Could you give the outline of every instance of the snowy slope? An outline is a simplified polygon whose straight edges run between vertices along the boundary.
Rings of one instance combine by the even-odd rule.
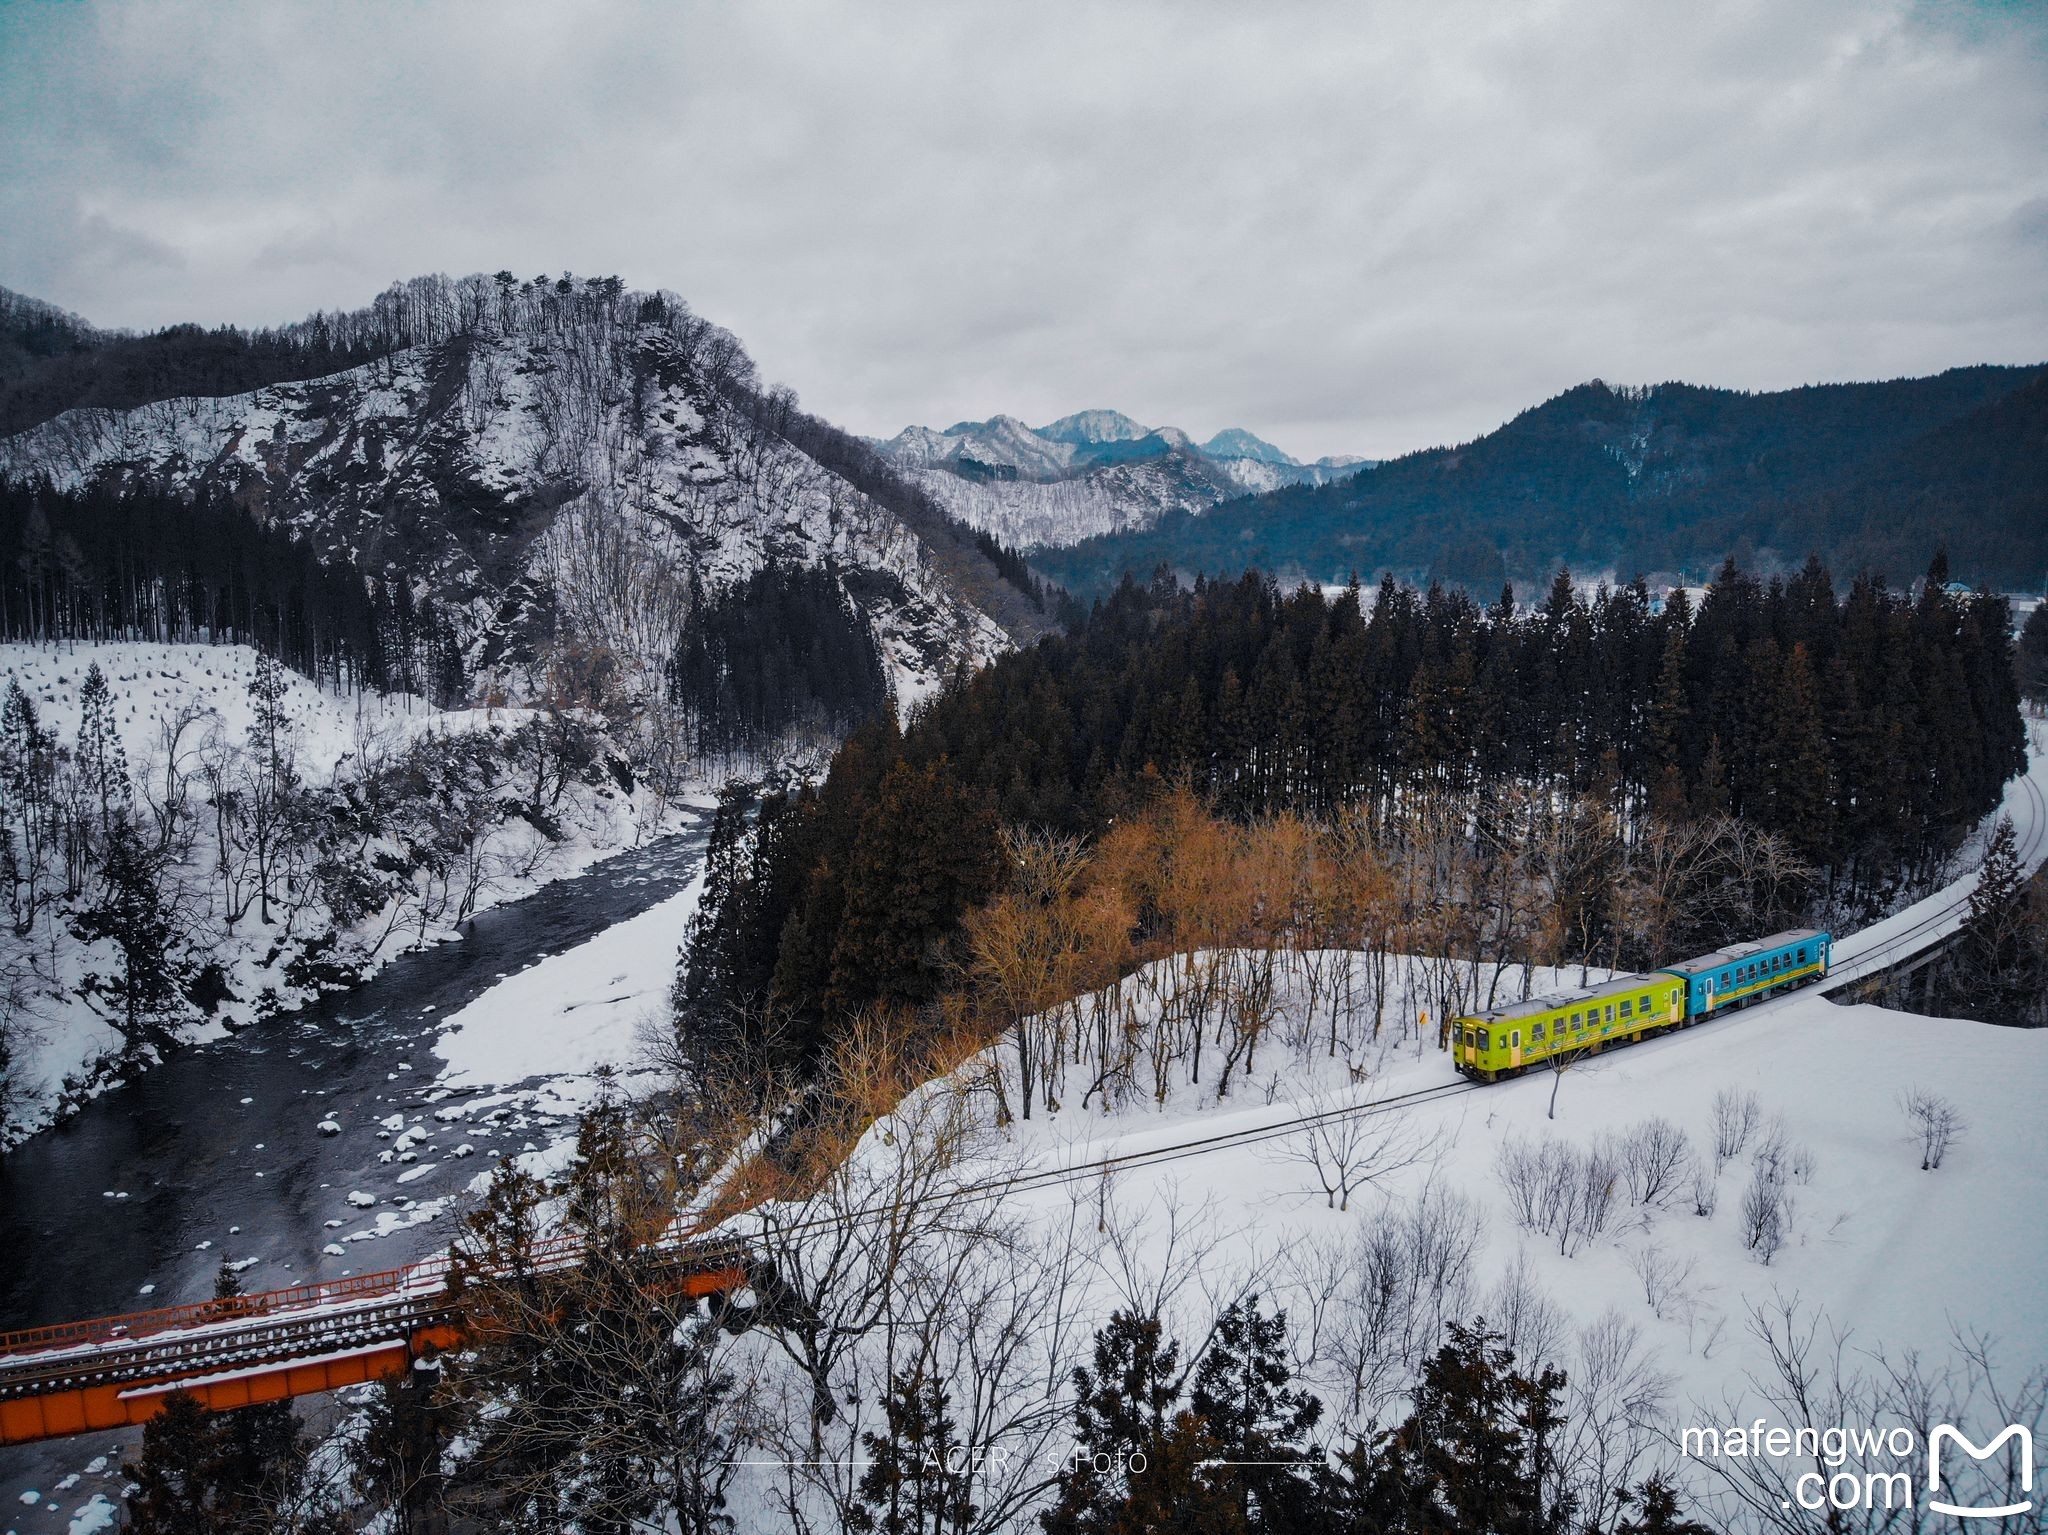
[[[1007,646],[998,625],[947,587],[916,531],[737,406],[730,390],[712,384],[704,351],[663,325],[605,318],[554,328],[478,332],[412,348],[340,375],[223,398],[176,399],[130,411],[77,410],[0,443],[0,476],[49,475],[60,487],[129,476],[234,495],[260,517],[290,525],[324,554],[410,583],[466,616],[473,667],[493,669],[516,688],[516,669],[504,665],[552,618],[575,637],[624,657],[651,684],[672,647],[691,581],[705,591],[741,580],[771,559],[838,568],[875,631],[898,683],[912,693]]]
[[[79,723],[79,690],[89,666],[98,665],[119,703],[118,723],[124,751],[133,771],[163,754],[166,726],[186,717],[239,741],[251,724],[250,690],[258,655],[250,646],[118,643],[41,645],[0,643],[0,692],[17,682],[38,711],[40,723],[67,745],[75,739]],[[299,729],[297,765],[302,776],[317,783],[329,780],[340,762],[372,740],[388,747],[421,730],[461,728],[484,712],[443,712],[410,695],[338,694],[297,673],[286,670],[284,707]],[[500,719],[522,712],[499,710]]]
[[[0,644],[0,692],[18,684],[61,750],[70,752],[79,733],[79,694],[89,667],[97,665],[107,680],[138,807],[147,820],[172,801],[182,805],[182,841],[160,876],[190,967],[218,966],[227,993],[202,1010],[195,1003],[167,1021],[170,1036],[191,1043],[304,1003],[341,976],[369,974],[405,948],[454,936],[461,918],[447,904],[399,921],[403,903],[384,903],[352,922],[338,924],[302,875],[301,890],[266,923],[254,909],[228,920],[223,914],[208,773],[217,766],[233,789],[235,754],[247,748],[257,654],[250,647],[113,643],[49,645]],[[548,836],[514,813],[464,832],[455,807],[440,799],[384,807],[410,816],[370,828],[362,856],[397,868],[417,860],[416,839],[472,836],[461,865],[477,873],[471,912],[515,898],[673,826],[703,787],[665,798],[642,783],[625,792],[605,762],[565,780]],[[83,982],[118,969],[109,941],[81,942],[63,905],[44,907],[34,933],[0,948],[0,961],[20,962],[27,942],[34,980],[22,1000],[27,1034],[9,1082],[18,1097],[0,1131],[0,1144],[40,1128],[126,1070],[145,1068],[155,1051],[127,1052],[112,1008]],[[441,711],[408,696],[339,694],[286,670],[287,753],[310,799],[327,806],[360,793],[365,774],[388,774],[417,749],[467,743],[496,754],[537,715],[522,706]]]

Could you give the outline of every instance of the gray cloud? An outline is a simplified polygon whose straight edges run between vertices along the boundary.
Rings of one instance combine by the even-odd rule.
[[[1037,420],[1100,404],[1199,433],[1243,424],[1299,452],[1390,452],[1484,432],[1518,408],[1583,378],[1696,380],[1757,388],[2047,357],[2048,28],[2026,10],[1832,1],[1645,7],[1619,0],[1507,5],[1418,3],[1210,5],[286,6],[0,7],[0,280],[114,325],[269,320],[365,300],[389,279],[425,270],[599,271],[683,292],[821,412],[865,432],[1009,411]]]

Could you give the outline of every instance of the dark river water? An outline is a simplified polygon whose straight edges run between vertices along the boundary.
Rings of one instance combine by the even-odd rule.
[[[240,1277],[249,1291],[399,1266],[446,1243],[449,1215],[322,1252],[348,1234],[417,1216],[400,1205],[456,1194],[494,1159],[546,1140],[545,1127],[519,1112],[443,1126],[433,1120],[438,1024],[505,976],[582,942],[681,891],[699,870],[709,816],[694,825],[476,918],[463,938],[400,957],[362,985],[175,1056],[0,1159],[0,1331],[207,1298],[221,1260],[250,1263]],[[62,1531],[94,1491],[118,1499],[118,1455],[131,1452],[132,1436],[98,1435],[0,1451],[0,1532]],[[377,1132],[381,1120],[422,1115],[436,1152],[423,1142],[404,1165]],[[352,1191],[376,1196],[376,1208],[351,1207]],[[466,1160],[446,1161],[456,1143],[474,1146]],[[400,1176],[431,1163],[435,1172],[401,1183]],[[320,1134],[322,1120],[339,1125],[341,1134]],[[84,1470],[104,1455],[102,1472]]]

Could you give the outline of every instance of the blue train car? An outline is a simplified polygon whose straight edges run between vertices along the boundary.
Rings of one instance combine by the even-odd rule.
[[[1817,930],[1797,928],[1756,941],[1734,945],[1663,969],[1685,981],[1687,1023],[1796,987],[1812,984],[1827,975],[1831,952],[1831,934]]]

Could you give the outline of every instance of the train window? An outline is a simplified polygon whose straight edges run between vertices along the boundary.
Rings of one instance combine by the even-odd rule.
[[[1542,1041],[1545,1037],[1545,1026],[1542,1021],[1538,1021],[1533,1025],[1532,1034],[1533,1041]]]
[[[1625,1019],[1632,1017],[1633,1007],[1632,999],[1623,999],[1620,1004],[1620,1016]]]
[[[1573,1028],[1578,1028],[1583,1026],[1583,1014],[1579,1012],[1575,1012],[1571,1014],[1569,1022]]]
[[[1638,1000],[1639,1012],[1647,1014],[1652,1010],[1652,997],[1648,994],[1644,994]]]
[[[1725,989],[1731,984],[1731,972],[1723,972],[1720,979],[1721,986]]]
[[[1521,1031],[1517,1030],[1512,1033],[1511,1047],[1515,1049],[1520,1049],[1522,1044]]]
[[[1464,1043],[1467,1049],[1473,1048],[1475,1044],[1475,1036],[1474,1031],[1468,1029],[1464,1031]]]
[[[1614,1021],[1615,1015],[1615,1009],[1614,1004],[1610,1003],[1605,1007],[1605,1015],[1606,1021],[1610,1022]]]
[[[1482,1051],[1487,1051],[1491,1049],[1488,1030],[1481,1030],[1478,1034],[1478,1048]]]
[[[1803,946],[1797,950],[1797,956],[1798,962],[1802,965],[1806,964],[1809,960],[1808,949]]]

